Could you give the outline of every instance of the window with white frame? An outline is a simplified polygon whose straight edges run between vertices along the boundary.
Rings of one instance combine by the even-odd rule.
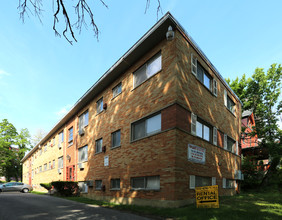
[[[83,130],[82,129],[88,125],[89,119],[89,115],[88,110],[86,111],[82,114],[79,116],[79,131]]]
[[[58,167],[59,169],[63,168],[63,157],[59,157],[58,160]]]
[[[227,91],[228,90],[224,90],[224,104],[227,108],[228,109],[234,114],[235,114],[236,105],[235,104],[232,99],[228,96]]]
[[[224,187],[222,188],[233,189],[236,187],[236,181],[232,179],[228,179],[224,178],[222,180],[223,186]]]
[[[134,84],[134,88],[135,88],[141,84],[143,82],[154,75],[161,70],[162,66],[162,57],[160,52],[153,57],[147,62],[143,65],[136,71],[133,74]]]
[[[213,127],[204,121],[199,118],[193,112],[191,115],[191,132],[192,134],[197,136],[207,141],[211,142],[211,135],[213,130],[212,129]]]
[[[114,190],[119,190],[120,188],[120,179],[111,179],[111,189]]]
[[[78,152],[79,162],[84,162],[88,160],[88,147],[86,144],[86,146],[79,148]]]
[[[87,182],[78,182],[78,186],[80,191],[80,193],[88,193],[88,187]]]
[[[52,163],[52,169],[56,168],[55,167],[55,160],[53,160]]]
[[[197,79],[205,85],[205,87],[207,87],[210,91],[211,89],[211,77],[207,72],[199,63],[198,61],[197,66]]]
[[[112,140],[112,144],[111,148],[119,147],[121,144],[121,132],[122,131],[118,130],[116,131],[111,134]]]
[[[131,178],[131,188],[135,190],[159,190],[160,188],[160,176],[147,176],[143,177],[137,177]]]
[[[199,176],[191,175],[190,176],[190,189],[195,189],[193,188],[198,187],[207,186],[216,185],[216,177]]]
[[[119,84],[112,89],[113,97],[113,98],[119,95],[122,91],[122,83],[120,82]]]
[[[95,180],[95,189],[97,190],[101,190],[102,188],[102,180]]]
[[[97,140],[96,139],[95,149],[95,153],[99,153],[102,152],[103,139],[101,138]]]
[[[39,172],[42,172],[42,166],[39,167]]]
[[[237,142],[232,139],[233,138],[227,137],[227,150],[232,151],[230,152],[234,152],[236,143]]]
[[[157,133],[161,131],[161,113],[157,114],[148,118],[143,119],[132,124],[132,140],[136,140],[153,134]]]
[[[208,89],[216,96],[217,96],[217,91],[218,91],[217,87],[218,87],[216,79],[211,77],[210,75],[197,60],[196,56],[193,54],[191,54],[191,70],[192,72],[203,85]]]
[[[97,114],[103,111],[103,97],[99,99],[96,104]]]
[[[47,150],[47,144],[45,144],[44,147],[44,152],[48,151]]]

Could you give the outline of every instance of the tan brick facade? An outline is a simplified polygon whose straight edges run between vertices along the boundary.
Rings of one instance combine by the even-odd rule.
[[[241,162],[236,148],[233,152],[225,149],[224,140],[227,136],[238,142],[240,134],[241,105],[230,89],[226,87],[223,79],[218,75],[185,34],[179,27],[175,27],[175,39],[169,42],[164,38],[152,46],[122,72],[105,86],[85,103],[58,129],[49,133],[45,138],[44,143],[40,143],[41,149],[37,146],[23,159],[23,181],[34,185],[36,190],[44,190],[39,187],[40,183],[55,180],[69,180],[69,168],[72,168],[72,176],[75,181],[83,181],[88,184],[88,192],[83,196],[128,204],[141,204],[157,206],[180,206],[193,201],[195,191],[191,187],[191,176],[209,177],[216,181],[221,195],[230,195],[236,192],[235,186],[229,189],[223,188],[223,179],[235,180],[235,170],[240,170]],[[133,84],[133,73],[151,58],[160,51],[161,55],[161,70],[135,88]],[[161,113],[161,129],[156,133],[133,141],[133,123],[137,122],[142,119],[147,120],[153,115]],[[191,72],[191,54],[197,57],[198,61],[208,73],[211,78],[217,80],[217,97],[201,83]],[[210,127],[210,142],[191,134],[191,114],[194,114]],[[159,189],[147,189],[135,190],[132,186],[134,177],[143,177],[149,182],[146,177],[159,177]],[[188,144],[192,144],[205,149],[205,164],[188,161]],[[88,145],[88,159],[83,163],[84,169],[78,168],[79,148]],[[79,135],[79,117],[88,110],[89,119],[83,135]],[[228,96],[236,104],[236,110],[234,114],[224,106],[224,90],[228,91]],[[112,149],[112,133],[120,129],[120,146]],[[122,92],[114,98],[112,89],[121,82],[122,84]],[[96,153],[95,148],[96,140],[103,138],[102,152]],[[111,179],[120,179],[120,189],[111,189]],[[64,159],[64,166],[61,174],[58,173],[58,159],[62,155]],[[103,98],[104,110],[97,114],[97,101]],[[59,136],[60,131],[64,131],[64,141],[61,149],[58,148]],[[95,189],[95,180],[101,180],[105,190]],[[213,145],[213,127],[217,127],[217,144]],[[73,128],[73,143],[68,144],[69,128]],[[49,162],[55,160],[56,167],[48,170]],[[172,19],[171,14],[163,19],[165,23]],[[104,165],[105,157],[108,157],[108,166]],[[55,146],[48,145],[55,138]],[[40,172],[36,171],[41,165],[43,170]],[[48,148],[44,153],[44,147],[47,142]],[[47,171],[43,168],[47,162]],[[155,31],[162,28],[156,26]],[[94,187],[89,183],[94,181]]]

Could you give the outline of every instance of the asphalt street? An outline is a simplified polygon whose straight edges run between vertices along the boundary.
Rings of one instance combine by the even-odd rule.
[[[43,220],[48,219],[48,220],[57,219],[77,219],[85,220],[89,219],[94,220],[147,220],[150,219],[136,215],[122,212],[115,210],[104,208],[97,206],[84,204],[55,197],[51,196],[43,195],[37,195],[29,193],[9,193],[0,193],[0,220],[35,219]]]

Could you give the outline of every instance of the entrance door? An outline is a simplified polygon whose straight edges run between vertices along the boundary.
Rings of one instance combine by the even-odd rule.
[[[75,174],[74,170],[75,172],[75,167],[73,164],[72,166],[68,166],[67,169],[66,176],[67,174],[66,179],[68,181],[75,181],[75,177],[74,172]]]

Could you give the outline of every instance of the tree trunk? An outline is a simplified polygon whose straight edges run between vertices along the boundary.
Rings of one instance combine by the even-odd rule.
[[[274,158],[273,158],[270,164],[270,166],[265,176],[264,176],[260,185],[260,188],[263,188],[269,185],[271,177],[277,173],[277,168],[276,168],[280,161],[280,157],[276,157]]]

